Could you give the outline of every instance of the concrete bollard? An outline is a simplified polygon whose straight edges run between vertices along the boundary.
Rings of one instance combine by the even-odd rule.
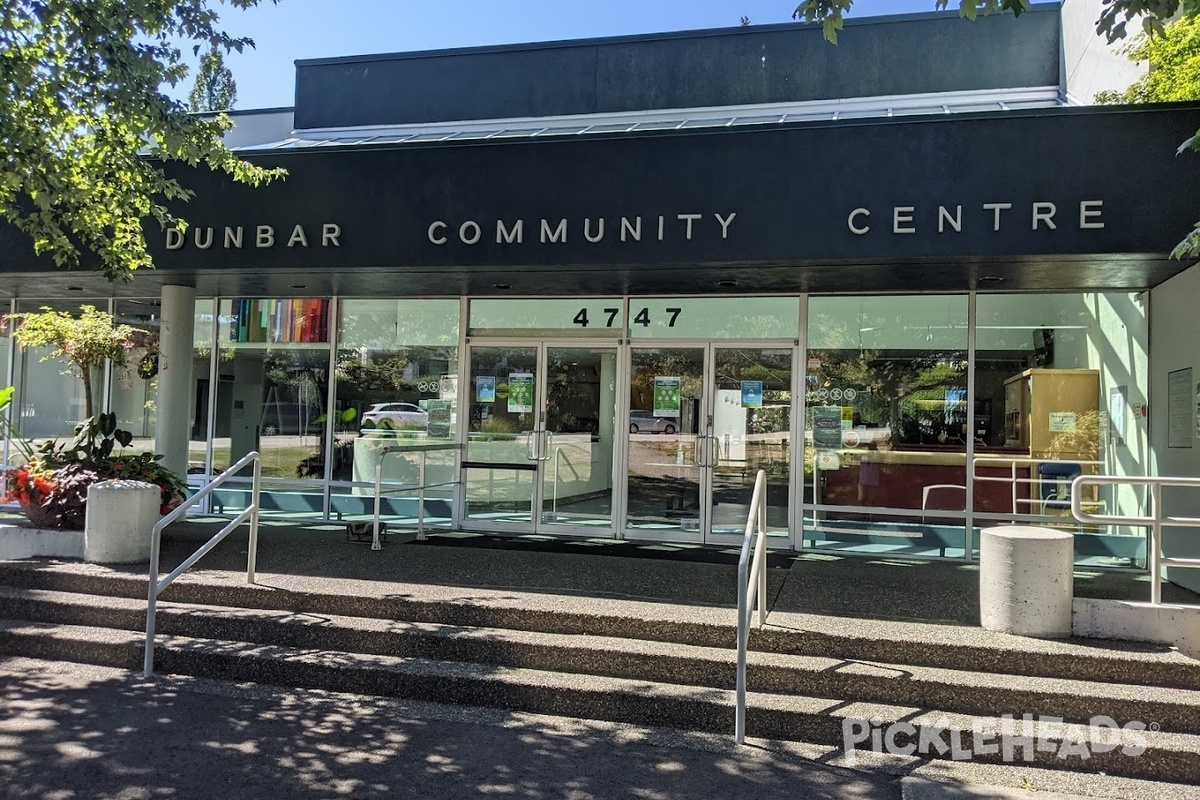
[[[93,563],[126,563],[149,562],[152,528],[160,520],[161,490],[157,485],[133,480],[110,480],[92,484],[88,491],[85,521],[84,560]]]
[[[1071,636],[1072,630],[1073,568],[1073,534],[1061,530],[1028,526],[999,526],[982,529],[980,543],[980,600],[981,624],[985,629],[1038,638],[1059,638]]]

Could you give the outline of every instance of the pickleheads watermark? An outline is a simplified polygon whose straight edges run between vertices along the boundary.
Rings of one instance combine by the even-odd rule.
[[[848,765],[855,765],[857,748],[888,755],[948,757],[954,760],[970,760],[978,756],[999,757],[1005,762],[1034,762],[1039,752],[1061,760],[1088,760],[1096,753],[1120,752],[1129,757],[1140,756],[1147,748],[1146,732],[1159,730],[1157,725],[1135,721],[1121,724],[1109,716],[1093,716],[1087,724],[1067,723],[1061,718],[1026,714],[1019,718],[1006,714],[998,718],[974,717],[969,731],[952,725],[944,715],[931,723],[914,724],[909,722],[884,723],[882,719],[845,718],[842,725],[844,754]]]

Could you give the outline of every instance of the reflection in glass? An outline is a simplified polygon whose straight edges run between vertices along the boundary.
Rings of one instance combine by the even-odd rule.
[[[1082,473],[1137,477],[1151,473],[1147,419],[1132,411],[1148,402],[1148,333],[1145,303],[1134,292],[980,296],[977,305],[979,365],[976,372],[977,394],[992,400],[994,427],[991,443],[1005,449],[990,454],[999,473],[990,483],[1008,492],[1027,523],[1067,528],[1073,532],[1077,562],[1091,565],[1136,566],[1145,562],[1145,531],[1136,529],[1076,524],[1070,517],[1071,480]],[[1136,516],[1144,501],[1140,487],[1089,487],[1082,503],[1086,512]],[[1005,511],[982,514],[990,525]]]
[[[814,547],[875,552],[945,555],[961,554],[963,548],[969,426],[966,404],[967,375],[967,297],[926,295],[914,297],[828,297],[811,299],[807,361],[805,486],[816,508],[805,520],[805,542]],[[910,510],[917,513],[879,513],[878,509]],[[977,502],[988,502],[988,497],[976,494]]]
[[[465,462],[495,466],[466,469],[466,518],[490,523],[531,525],[539,443],[533,431],[538,427],[535,406],[537,370],[537,348],[528,347],[473,347],[470,354],[468,439]]]
[[[127,324],[136,329],[133,349],[129,352],[127,367],[113,370],[108,409],[117,415],[118,426],[134,434],[133,448],[138,452],[145,451],[155,452],[156,402],[158,379],[158,353],[160,326],[159,301],[155,299],[138,300],[117,300],[114,304],[114,316],[116,324]]]
[[[627,465],[628,499],[627,525],[630,529],[678,535],[680,531],[699,533],[701,524],[701,485],[702,469],[697,462],[698,437],[703,431],[702,411],[704,352],[701,348],[643,349],[632,350],[629,394],[630,427]]]
[[[299,299],[221,300],[218,335],[219,346],[215,436],[213,442],[213,472],[220,472],[250,450],[261,452],[263,478],[302,483],[295,488],[312,492],[311,482],[323,479],[325,468],[325,411],[329,374],[328,321],[319,316],[328,307],[317,300]],[[319,492],[310,498],[298,499],[294,512],[321,513],[323,501]]]
[[[449,521],[456,459],[457,387],[458,300],[384,300],[366,299],[341,301],[334,411],[331,415],[334,441],[332,511],[352,519],[373,515],[375,467],[379,462],[383,484],[418,484],[421,478],[420,463],[425,460],[425,485],[442,484],[425,492],[425,521]],[[381,515],[413,521],[418,515],[416,492],[398,492],[382,497]],[[447,448],[429,452],[382,456],[382,451],[443,444]],[[348,490],[335,484],[350,481],[358,484]]]
[[[609,534],[612,516],[612,476],[616,379],[616,352],[610,349],[566,348],[547,348],[546,459],[543,463],[542,527],[552,532],[554,526],[586,524],[594,526],[598,533]]]
[[[757,472],[762,469],[767,475],[767,530],[786,534],[789,485],[792,349],[715,349],[715,394],[713,398],[713,434],[716,438],[718,456],[713,466],[713,496],[712,527],[713,533],[744,534]]]
[[[14,419],[22,436],[28,440],[73,438],[75,426],[84,420],[87,415],[83,381],[71,365],[57,359],[42,361],[54,348],[18,348],[15,374],[17,390],[14,402]],[[46,308],[56,311],[66,311],[78,318],[82,305],[90,305],[107,312],[108,300],[53,301],[18,301],[17,312],[36,313]],[[95,408],[101,407],[104,370],[98,367],[91,376]]]

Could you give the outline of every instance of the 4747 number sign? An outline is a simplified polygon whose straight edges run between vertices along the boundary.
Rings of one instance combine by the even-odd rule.
[[[594,308],[590,314],[588,308],[584,307],[579,310],[572,320],[574,325],[584,328],[594,325],[612,329],[616,324],[621,311],[619,307],[602,308],[598,314]],[[668,328],[674,328],[682,312],[682,307],[669,307],[659,310],[652,310],[648,307],[643,307],[634,314],[631,324],[649,327],[652,323],[660,320],[665,322]]]

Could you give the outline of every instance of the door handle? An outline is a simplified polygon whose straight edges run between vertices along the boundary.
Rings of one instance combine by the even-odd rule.
[[[544,462],[548,461],[551,456],[553,437],[553,433],[548,430],[543,431],[544,436],[543,443],[544,445],[542,453],[538,460]]]
[[[696,436],[693,455],[693,462],[696,466],[701,467],[706,466],[703,462],[703,443],[707,437],[701,436]]]
[[[529,432],[524,432],[527,437],[527,460],[531,461],[535,461],[539,460],[535,451],[538,431],[527,431]]]

